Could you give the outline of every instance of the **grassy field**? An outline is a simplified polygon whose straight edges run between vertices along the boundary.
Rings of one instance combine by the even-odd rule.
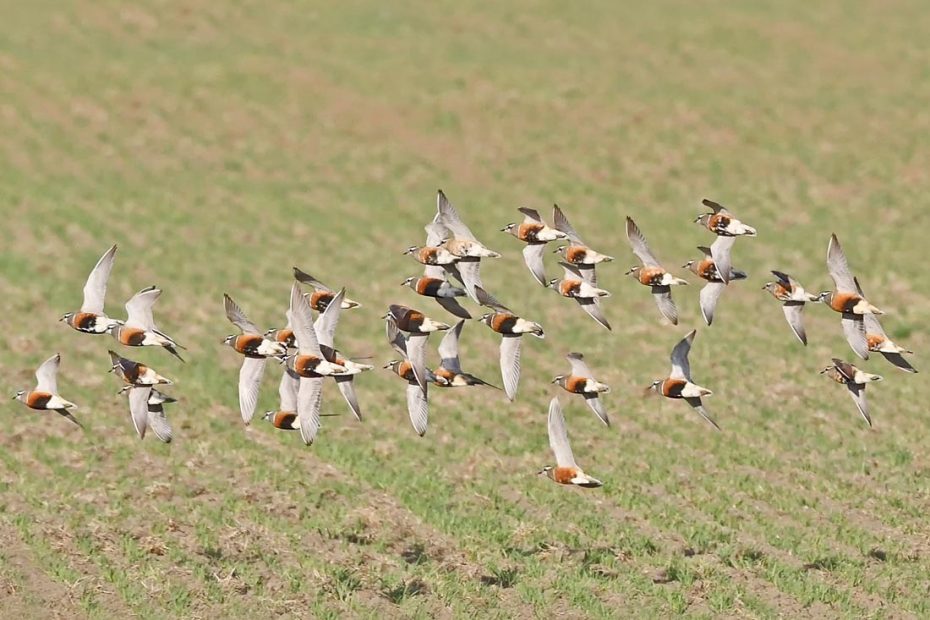
[[[930,349],[926,236],[930,187],[930,15],[922,3],[662,3],[634,8],[608,3],[515,2],[463,11],[459,3],[34,2],[5,10],[0,32],[0,387],[5,394],[32,385],[34,367],[57,350],[63,355],[60,391],[78,404],[87,432],[9,401],[0,412],[0,609],[4,617],[542,617],[928,617],[930,419],[927,380],[899,372],[877,357],[862,366],[887,378],[868,389],[876,428],[868,430],[844,390],[816,373],[835,355],[852,360],[836,316],[820,306],[807,309],[809,348],[795,342],[775,301],[760,289],[770,269],[785,269],[814,291],[830,287],[823,260],[829,235],[836,231],[891,335],[918,353]],[[520,394],[514,404],[492,390],[433,392],[430,432],[420,440],[407,422],[402,382],[380,369],[357,380],[366,421],[330,416],[312,448],[260,421],[245,429],[239,418],[235,386],[239,357],[219,342],[233,329],[222,314],[222,294],[227,291],[264,327],[282,323],[295,264],[365,304],[344,316],[337,339],[345,352],[381,363],[391,358],[379,317],[391,301],[452,317],[398,284],[418,268],[401,250],[421,241],[441,186],[485,243],[505,254],[482,270],[488,288],[520,314],[544,324],[548,338],[526,343]],[[112,242],[120,246],[107,300],[112,316],[135,290],[156,283],[166,291],[155,311],[162,328],[189,348],[186,366],[161,351],[127,351],[173,379],[175,443],[138,442],[108,366],[109,338],[78,335],[55,320],[79,305],[83,277]],[[635,262],[623,237],[623,216],[635,216],[659,257],[677,269],[711,238],[692,222],[705,195],[723,202],[760,231],[758,238],[737,242],[733,262],[752,276],[727,290],[711,329],[700,320],[696,283],[675,292],[683,316],[678,328],[662,324],[647,291],[622,273]],[[497,231],[527,205],[548,213],[557,201],[589,244],[619,259],[599,272],[614,333],[604,332],[570,302],[535,284],[521,262],[519,242]],[[614,424],[606,430],[578,400],[562,398],[577,457],[606,486],[593,492],[559,487],[534,474],[550,461],[544,413],[568,350],[580,350],[613,392],[604,399]],[[673,344],[694,326],[699,330],[692,356],[695,379],[716,392],[707,403],[724,430],[717,434],[682,403],[641,398],[642,389],[666,373]],[[475,374],[499,383],[496,336],[474,322],[463,331],[463,364]],[[268,371],[259,411],[276,407],[277,369]],[[336,414],[347,409],[331,385],[324,406]]]

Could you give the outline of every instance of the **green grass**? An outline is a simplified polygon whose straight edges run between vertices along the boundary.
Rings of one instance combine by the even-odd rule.
[[[88,434],[9,402],[0,422],[0,605],[28,616],[53,604],[62,614],[96,617],[406,617],[927,616],[926,575],[927,383],[875,359],[861,365],[887,379],[869,389],[876,429],[867,429],[842,389],[816,374],[834,355],[851,359],[836,317],[820,306],[806,311],[810,347],[800,347],[762,286],[770,269],[786,270],[814,291],[830,287],[823,260],[830,232],[836,232],[891,335],[919,353],[929,349],[924,237],[930,223],[926,101],[930,91],[929,19],[921,4],[661,3],[646,8],[602,3],[491,4],[468,10],[457,4],[115,3],[33,3],[9,12],[0,28],[0,332],[0,389],[31,386],[33,369],[56,350],[62,352],[61,393],[78,404]],[[406,303],[448,320],[442,309],[398,285],[418,268],[401,250],[422,240],[441,186],[479,237],[505,257],[485,264],[483,281],[505,304],[546,327],[547,339],[525,343],[520,393],[512,405],[490,389],[434,393],[427,437],[417,438],[408,424],[401,383],[382,370],[357,379],[365,421],[329,416],[313,448],[260,422],[243,430],[236,400],[237,356],[219,343],[232,328],[222,315],[222,293],[229,292],[262,327],[283,323],[292,265],[300,266],[364,304],[343,316],[337,336],[341,350],[379,365],[391,357],[379,317],[389,302]],[[159,351],[126,351],[173,379],[175,443],[138,442],[106,364],[110,338],[78,335],[55,321],[79,304],[83,277],[113,242],[120,245],[107,299],[111,315],[136,290],[156,282],[165,292],[155,311],[161,327],[189,348],[185,366]],[[678,328],[662,325],[647,291],[622,274],[634,261],[623,236],[623,216],[634,216],[660,258],[676,269],[710,239],[693,221],[705,196],[720,200],[761,233],[736,245],[733,264],[752,275],[725,292],[712,328],[702,326],[695,282],[674,292],[683,318]],[[614,333],[605,333],[574,305],[532,283],[515,240],[498,232],[525,205],[548,215],[557,201],[590,245],[619,259],[598,271]],[[605,488],[590,492],[561,488],[533,474],[550,461],[544,413],[569,350],[580,350],[613,393],[604,398],[614,425],[606,430],[579,401],[562,396],[575,453]],[[691,359],[697,381],[715,391],[707,404],[725,430],[716,434],[682,403],[639,398],[642,388],[667,372],[670,347],[694,326],[699,329]],[[481,324],[468,324],[461,340],[465,369],[497,383],[497,339]],[[259,411],[276,407],[277,369],[268,369]],[[346,408],[330,385],[324,406],[336,414]]]

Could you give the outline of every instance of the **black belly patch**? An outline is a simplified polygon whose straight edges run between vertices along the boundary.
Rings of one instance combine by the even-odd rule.
[[[95,315],[87,314],[82,316],[78,318],[77,329],[84,331],[95,331],[97,321],[97,317]]]
[[[516,333],[513,331],[518,320],[518,317],[512,316],[507,316],[498,321],[496,330],[500,333],[511,334]]]

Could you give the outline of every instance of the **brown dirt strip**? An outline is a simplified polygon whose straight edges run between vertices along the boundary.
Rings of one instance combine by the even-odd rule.
[[[42,537],[61,558],[65,560],[71,569],[83,576],[73,584],[60,584],[68,594],[68,599],[73,606],[75,600],[89,594],[93,597],[94,602],[106,613],[116,617],[128,617],[132,615],[124,600],[109,586],[97,567],[74,543],[74,536],[63,527],[44,524],[41,518],[37,518],[33,526],[34,535]],[[5,501],[8,510],[12,508],[12,512],[28,512],[30,508],[15,498],[8,497]],[[47,576],[40,582],[45,590],[48,584],[57,584],[54,580]],[[33,554],[25,550],[29,547],[19,539],[25,553]],[[48,585],[48,593],[54,593],[55,589]],[[37,566],[33,572],[42,572]],[[13,527],[8,523],[6,527]]]
[[[809,492],[817,494],[808,504],[817,508],[810,517],[833,527],[823,515],[841,515],[849,526],[879,542],[885,540],[900,548],[907,548],[909,553],[920,555],[930,555],[930,540],[918,533],[909,533],[899,527],[884,523],[881,518],[881,511],[877,508],[868,512],[860,505],[847,505],[822,492],[810,488]],[[750,466],[740,466],[742,470],[765,479],[767,485],[783,490],[786,495],[791,494],[797,495],[800,491],[797,485],[773,479],[762,471]],[[805,479],[815,486],[818,482],[816,474],[798,469],[791,472],[792,477]],[[859,550],[849,547],[848,554],[854,557],[859,555]]]
[[[802,561],[791,553],[778,548],[768,543],[765,534],[757,531],[754,538],[749,532],[750,526],[735,532],[735,540],[749,548],[759,550],[766,556],[771,557],[788,566],[801,570],[806,568]],[[842,582],[831,575],[822,571],[809,571],[805,574],[815,576],[819,580],[841,592],[848,594],[851,601],[856,605],[867,610],[873,610],[883,605],[882,601],[875,596],[848,588],[848,584]],[[675,508],[687,516],[690,520],[721,527],[716,521],[708,517],[700,508],[681,496],[677,496],[679,500],[679,504],[672,504],[665,493],[655,491],[654,496],[657,500]],[[748,526],[755,522],[753,515],[746,514],[743,522]],[[827,606],[816,603],[812,607],[821,606],[823,612],[830,613]],[[894,612],[903,615],[901,609]]]
[[[320,461],[311,449],[301,449],[298,459],[302,464],[301,471],[322,471],[358,489],[357,495],[366,497],[365,506],[352,509],[345,516],[342,523],[363,526],[364,532],[350,534],[347,543],[364,555],[373,555],[365,561],[400,566],[409,561],[412,553],[421,556],[418,560],[427,560],[436,562],[443,572],[454,572],[466,580],[477,581],[486,574],[485,568],[472,560],[451,538],[427,524],[387,493],[370,487],[360,480],[354,479],[331,465]],[[259,444],[269,449],[280,449],[280,438],[257,432],[250,435]],[[505,589],[498,592],[503,604],[507,604],[514,608],[521,604],[516,593]],[[388,554],[372,551],[371,546],[375,542],[386,544],[389,550]],[[318,541],[323,545],[338,548],[342,547],[342,543],[330,541]],[[347,557],[346,566],[359,566],[359,558]],[[260,489],[255,489],[256,494],[265,493]]]
[[[9,565],[4,568],[4,572],[11,571],[13,575],[0,576],[0,607],[6,617],[36,617],[70,618],[81,617],[85,615],[75,600],[75,590],[80,584],[65,585],[50,577],[38,564],[27,544],[22,540],[15,527],[4,520],[0,520],[0,547],[3,560]]]
[[[608,499],[598,498],[591,493],[577,498],[590,505],[592,510],[602,513],[613,522],[621,522],[630,526],[638,533],[654,542],[668,553],[687,556],[691,551],[686,540],[676,532],[657,527],[644,516],[615,505]],[[768,580],[727,565],[714,555],[706,554],[700,556],[698,560],[712,565],[714,570],[725,574],[730,579],[739,583],[747,593],[778,610],[790,610],[789,617],[802,615],[811,610],[789,594],[780,591]],[[551,522],[554,517],[553,513],[529,498],[518,489],[513,488],[506,496],[507,500],[522,508],[537,521],[541,523]],[[649,575],[661,569],[652,557],[636,558],[618,554],[618,559]],[[584,550],[571,549],[562,545],[555,545],[545,550],[546,554],[555,555],[562,563],[583,556]],[[696,582],[692,589],[692,613],[698,613],[700,607],[706,604],[708,585]],[[614,593],[604,593],[603,600],[610,601]]]

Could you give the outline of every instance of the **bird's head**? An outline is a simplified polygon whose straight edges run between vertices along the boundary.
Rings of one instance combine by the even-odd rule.
[[[657,379],[650,384],[644,391],[643,396],[649,396],[653,394],[658,394],[663,381],[662,379]]]

